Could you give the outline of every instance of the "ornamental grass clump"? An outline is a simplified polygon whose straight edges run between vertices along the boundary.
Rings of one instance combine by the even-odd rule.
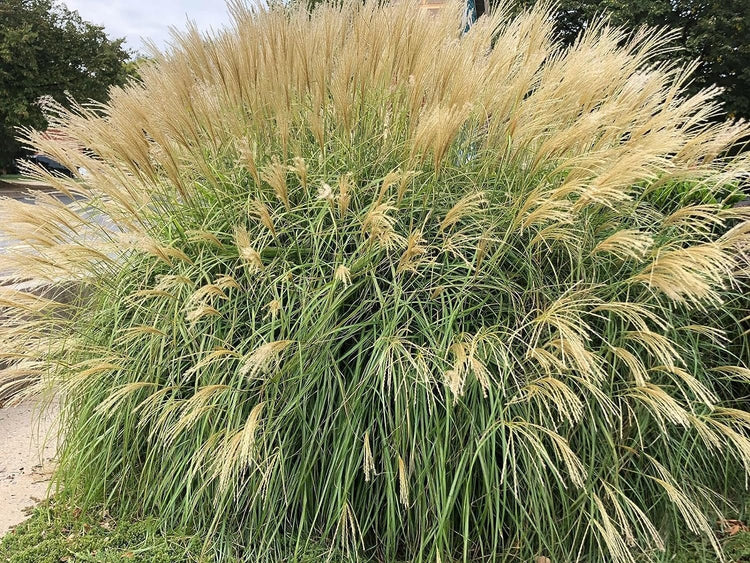
[[[664,30],[623,31],[599,22],[568,49],[555,41],[548,7],[537,7],[512,18],[501,8],[463,33],[461,7],[451,4],[434,17],[408,2],[338,6],[249,8],[232,2],[233,28],[205,36],[191,29],[141,71],[142,81],[112,91],[109,104],[66,109],[47,103],[56,136],[27,132],[32,146],[80,173],[72,180],[37,170],[36,175],[74,199],[70,205],[41,193],[34,204],[4,200],[0,230],[21,243],[2,256],[10,275],[79,284],[81,297],[65,305],[11,286],[2,288],[4,376],[60,396],[62,441],[57,483],[81,505],[104,503],[124,514],[158,515],[166,527],[191,527],[227,557],[237,555],[249,561],[286,561],[314,546],[353,560],[398,561],[596,560],[625,562],[659,550],[678,533],[702,534],[720,551],[714,532],[716,519],[731,510],[724,498],[743,489],[750,462],[748,311],[750,208],[736,206],[750,163],[734,146],[750,133],[745,123],[717,121],[716,90],[685,94],[693,69],[659,61],[673,37]]]

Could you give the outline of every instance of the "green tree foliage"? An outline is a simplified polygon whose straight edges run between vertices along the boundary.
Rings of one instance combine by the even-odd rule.
[[[693,91],[714,85],[724,88],[724,92],[720,98],[728,115],[735,117],[750,117],[750,3],[746,0],[560,0],[556,17],[558,30],[566,43],[571,44],[593,19],[602,14],[607,14],[614,25],[635,28],[645,25],[652,27],[669,27],[679,31],[674,44],[678,49],[667,54],[671,58],[679,58],[683,60],[700,60],[701,64],[694,78]],[[526,0],[523,4],[533,4],[538,0]]]
[[[79,14],[52,0],[1,0],[0,5],[0,169],[7,168],[20,153],[19,143],[15,139],[15,128],[21,126],[45,128],[45,120],[36,102],[42,96],[49,95],[64,103],[68,93],[78,100],[105,100],[109,86],[123,83],[127,75],[123,64],[130,56],[122,45],[123,39],[110,40],[101,27],[82,20]]]
[[[141,76],[141,66],[154,62],[154,58],[137,52],[132,58],[124,63],[124,68],[128,77],[133,79],[140,80]]]

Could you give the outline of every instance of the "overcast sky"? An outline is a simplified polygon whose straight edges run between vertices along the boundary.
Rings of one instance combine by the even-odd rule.
[[[150,38],[162,49],[169,40],[169,27],[174,26],[183,30],[188,19],[196,22],[200,30],[216,29],[227,24],[229,17],[224,0],[61,0],[69,9],[78,11],[84,20],[103,26],[110,38],[126,37],[126,47],[141,51],[145,51],[141,38]]]

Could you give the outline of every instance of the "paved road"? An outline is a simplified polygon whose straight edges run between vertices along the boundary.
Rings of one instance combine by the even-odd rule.
[[[32,196],[29,192],[31,190],[39,190],[54,194],[61,201],[67,204],[71,202],[72,198],[58,192],[54,192],[50,187],[42,184],[28,183],[19,184],[0,181],[0,197],[9,197],[18,201],[22,201],[28,203],[33,204],[34,200]],[[0,254],[6,248],[12,245],[12,241],[4,240],[0,238]]]
[[[66,205],[72,202],[73,198],[54,190],[48,186],[41,184],[26,183],[22,184],[11,184],[0,181],[0,197],[7,197],[34,205],[33,191],[44,191],[51,194]],[[111,227],[111,222],[106,218],[92,211],[90,215],[97,223]],[[2,254],[4,249],[14,245],[15,241],[0,238],[0,254]],[[2,260],[0,257],[0,275],[2,272]]]

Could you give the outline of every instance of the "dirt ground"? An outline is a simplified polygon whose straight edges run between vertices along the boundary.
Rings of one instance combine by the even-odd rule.
[[[55,413],[52,409],[49,414],[40,419],[34,403],[25,403],[18,406],[0,408],[0,537],[12,527],[25,519],[27,510],[46,497],[52,471],[55,446],[53,427]]]

